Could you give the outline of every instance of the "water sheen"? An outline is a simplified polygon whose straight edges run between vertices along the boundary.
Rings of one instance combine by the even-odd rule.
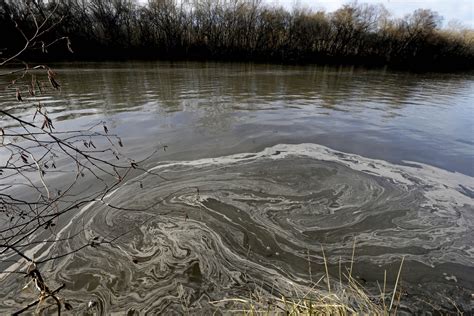
[[[145,167],[164,176],[137,175],[107,197],[107,202],[129,208],[152,207],[146,211],[109,209],[102,204],[90,205],[71,215],[71,223],[60,230],[59,237],[77,236],[54,247],[39,247],[35,257],[46,257],[50,251],[64,252],[79,247],[93,237],[118,238],[112,245],[85,249],[73,255],[50,262],[43,268],[57,284],[65,283],[67,287],[62,293],[78,311],[86,312],[88,301],[97,302],[97,310],[104,313],[120,311],[199,313],[216,309],[208,302],[230,297],[248,296],[255,288],[269,292],[293,293],[304,290],[324,273],[321,245],[325,248],[331,274],[337,277],[339,261],[346,267],[350,264],[353,239],[357,239],[355,274],[368,288],[376,289],[387,268],[389,284],[393,284],[401,257],[406,256],[403,277],[404,303],[409,310],[428,308],[416,302],[426,300],[436,307],[453,308],[445,297],[450,297],[463,309],[470,310],[474,268],[474,140],[474,76],[470,74],[415,74],[345,68],[203,63],[125,63],[62,64],[57,67],[63,87],[61,94],[43,99],[59,128],[84,127],[106,119],[114,132],[122,136],[125,153],[139,160],[161,145],[169,147],[150,158]],[[4,299],[0,307],[9,310],[31,300],[32,294],[21,293],[17,277],[2,278],[5,285],[0,294]],[[15,93],[7,90],[0,95],[0,102],[19,115],[32,115],[31,111],[12,102]]]

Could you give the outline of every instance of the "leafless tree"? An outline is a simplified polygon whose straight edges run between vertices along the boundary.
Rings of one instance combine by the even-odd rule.
[[[43,39],[34,45],[37,50],[47,50],[50,43],[68,42],[70,38],[78,49],[75,53],[78,59],[89,58],[121,58],[140,57],[245,59],[284,62],[346,63],[400,66],[434,69],[464,69],[472,66],[474,60],[473,29],[451,29],[449,33],[441,29],[441,17],[433,10],[419,9],[401,19],[392,17],[382,5],[371,5],[352,2],[331,13],[320,11],[314,12],[310,9],[296,6],[292,11],[275,5],[265,4],[258,0],[150,0],[146,2],[135,0],[67,0],[43,2],[38,0],[0,0],[0,28],[7,34],[16,30],[13,20],[28,34],[35,32],[37,26],[29,11],[42,18],[49,16],[56,21],[63,21],[58,27],[43,35]],[[12,37],[6,37],[7,46],[18,50],[26,44]],[[64,56],[66,48],[51,50],[58,57]]]

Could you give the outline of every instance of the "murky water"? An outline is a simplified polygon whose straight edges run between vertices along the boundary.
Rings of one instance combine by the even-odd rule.
[[[120,236],[112,245],[85,249],[73,255],[47,263],[42,267],[54,284],[66,283],[66,289],[61,292],[79,312],[85,312],[89,301],[97,302],[96,312],[124,311],[198,313],[216,309],[210,302],[229,297],[247,296],[256,289],[290,294],[299,286],[305,287],[325,273],[320,245],[325,248],[331,274],[337,277],[339,260],[346,266],[350,261],[354,237],[357,241],[355,275],[370,289],[375,289],[387,269],[389,283],[393,284],[401,258],[406,256],[402,276],[405,295],[402,300],[409,310],[433,308],[419,300],[429,301],[436,308],[455,309],[445,298],[451,297],[461,309],[471,310],[471,294],[474,290],[474,139],[474,74],[413,74],[345,68],[299,67],[235,64],[169,63],[103,63],[60,65],[58,69],[63,87],[61,94],[45,100],[58,128],[84,127],[106,119],[112,131],[122,136],[125,155],[140,159],[162,144],[169,146],[147,161],[146,166],[169,180],[141,174],[130,180],[107,198],[110,203],[129,208],[152,207],[144,211],[122,211],[95,204],[71,214],[71,224],[62,228],[60,236],[77,236],[52,248],[44,247],[35,253],[37,257],[46,257],[50,251],[62,252],[78,247],[95,236],[108,239]],[[23,284],[14,274],[3,278],[1,309],[14,309],[33,297],[20,291]],[[3,91],[0,100],[5,107],[13,105],[11,93]],[[29,110],[16,108],[17,114],[30,115]]]

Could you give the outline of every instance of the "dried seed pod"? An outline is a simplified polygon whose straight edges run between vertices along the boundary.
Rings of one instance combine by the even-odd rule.
[[[57,74],[50,68],[48,68],[47,71],[48,77],[55,77]]]
[[[32,95],[32,97],[35,96],[34,86],[30,85],[28,85],[28,91],[31,97]]]
[[[45,116],[45,117],[47,121],[47,125],[50,130],[53,129],[54,129],[54,127],[52,123],[52,121],[49,117]]]
[[[58,82],[52,77],[48,77],[49,80],[51,85],[54,89],[59,90],[60,88],[60,86]]]
[[[48,128],[50,129],[50,132],[53,128],[54,130],[54,127],[50,118],[46,116],[45,117],[43,123],[41,127],[41,129]]]
[[[17,101],[22,102],[23,100],[19,89],[17,87],[16,92],[16,97]]]
[[[42,107],[40,101],[38,101],[38,105],[37,105],[35,113],[33,117],[33,121],[34,121],[38,113],[42,114],[41,109]]]
[[[48,78],[51,85],[54,89],[58,90],[60,89],[60,85],[55,79],[56,73],[55,73],[50,69],[48,69],[47,74],[48,74]]]
[[[71,42],[69,38],[67,38],[67,48],[70,53],[74,53],[71,46]]]

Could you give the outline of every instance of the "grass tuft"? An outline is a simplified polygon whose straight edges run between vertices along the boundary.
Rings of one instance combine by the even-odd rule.
[[[395,315],[401,299],[400,278],[405,257],[402,258],[393,290],[387,292],[387,271],[384,272],[383,286],[379,287],[380,295],[373,295],[360,284],[352,275],[355,251],[355,241],[354,243],[350,268],[344,274],[341,270],[341,265],[339,260],[339,281],[329,277],[326,255],[322,246],[321,248],[324,261],[325,273],[316,283],[312,282],[311,270],[309,270],[312,285],[296,288],[293,284],[294,292],[289,295],[278,296],[260,291],[255,291],[247,297],[233,298],[228,298],[210,303],[226,314],[249,315],[347,315],[359,314],[382,315]],[[275,287],[276,291],[281,290]]]

